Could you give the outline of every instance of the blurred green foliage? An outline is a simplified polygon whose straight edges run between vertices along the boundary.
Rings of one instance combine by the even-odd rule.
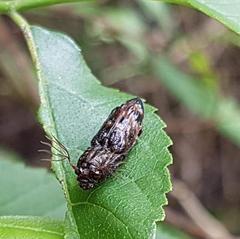
[[[64,239],[64,229],[62,221],[57,220],[43,217],[31,216],[0,216],[0,239],[12,239],[10,238],[18,239],[27,239],[31,238],[44,239]]]
[[[0,215],[20,215],[43,216],[50,216],[56,218],[63,218],[66,209],[65,200],[60,187],[54,176],[45,169],[28,167],[24,165],[19,157],[1,149],[0,154]]]

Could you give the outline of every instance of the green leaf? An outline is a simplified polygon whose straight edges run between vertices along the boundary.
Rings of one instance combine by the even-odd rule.
[[[166,126],[156,114],[154,114],[155,108],[145,104],[144,130],[136,145],[130,153],[125,163],[117,173],[97,188],[90,191],[84,191],[78,185],[75,174],[68,162],[53,162],[53,168],[59,180],[63,186],[68,203],[68,213],[66,219],[66,238],[133,238],[149,238],[154,232],[156,227],[155,221],[164,220],[164,212],[162,206],[167,204],[166,194],[171,188],[167,167],[172,160],[167,148],[172,142],[162,129]],[[39,87],[41,99],[40,118],[47,133],[53,134],[68,148],[72,162],[76,163],[80,155],[90,144],[91,140],[113,108],[123,103],[132,96],[101,86],[90,71],[82,57],[80,50],[72,40],[63,34],[52,32],[39,27],[32,27],[33,43],[36,53],[36,61],[40,83]]]
[[[43,239],[63,239],[64,237],[63,222],[56,220],[46,218],[36,217],[30,216],[32,217],[22,216],[4,216],[0,217],[0,238],[3,239],[28,239],[32,238]]]
[[[60,188],[55,177],[46,171],[46,169],[34,168],[26,167],[23,163],[19,162],[19,158],[15,155],[0,151],[0,215],[23,215],[46,216],[61,218],[63,218],[66,208],[66,204]]]
[[[234,99],[228,98],[223,98],[218,92],[215,87],[205,82],[200,79],[195,79],[189,75],[185,74],[172,65],[168,59],[163,57],[154,59],[153,68],[153,72],[158,78],[168,89],[175,96],[193,112],[208,120],[213,122],[220,133],[227,137],[231,140],[238,145],[240,145],[240,110],[239,106]]]
[[[172,3],[181,4],[185,5],[190,6],[202,12],[219,21],[237,33],[240,34],[240,5],[238,1],[234,0],[163,0],[163,1]]]

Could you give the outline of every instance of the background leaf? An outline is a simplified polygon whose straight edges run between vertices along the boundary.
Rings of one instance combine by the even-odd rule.
[[[234,99],[221,96],[218,91],[214,90],[212,87],[205,83],[200,79],[196,79],[182,72],[172,65],[170,61],[163,57],[159,57],[154,60],[153,69],[154,73],[158,78],[167,88],[175,96],[183,103],[193,112],[198,114],[206,119],[210,120],[215,125],[219,132],[228,137],[234,142],[238,145],[240,145],[240,110],[239,106]]]
[[[123,167],[111,178],[97,188],[90,191],[84,191],[78,186],[75,174],[67,162],[54,162],[53,168],[63,186],[68,203],[68,214],[66,219],[67,231],[67,238],[81,237],[86,238],[149,238],[156,226],[154,222],[158,220],[163,220],[164,214],[162,207],[167,203],[165,193],[171,189],[168,171],[166,167],[171,163],[171,156],[166,148],[172,143],[162,129],[165,125],[154,112],[155,108],[145,105],[144,131],[137,144],[130,153]],[[40,91],[41,101],[40,118],[47,132],[56,135],[61,142],[68,148],[72,161],[76,163],[82,152],[90,145],[90,141],[113,108],[132,97],[114,90],[102,87],[89,70],[82,57],[79,49],[72,40],[62,34],[48,31],[38,27],[32,27],[32,31],[35,47],[37,51],[37,67],[40,80]]]
[[[19,161],[19,158],[15,155],[7,153],[4,151],[0,151],[0,215],[22,215],[45,216],[49,216],[57,218],[63,218],[66,208],[66,204],[60,188],[55,177],[44,169],[27,167]]]
[[[43,239],[63,239],[64,237],[63,222],[47,218],[36,217],[30,216],[32,217],[22,216],[2,216],[4,217],[0,217],[0,238],[3,239],[28,239],[32,238]]]
[[[234,0],[181,0],[165,0],[165,2],[175,3],[177,4],[181,4],[193,7],[202,12],[203,12],[211,17],[216,19],[237,33],[240,34],[240,6],[238,2]]]

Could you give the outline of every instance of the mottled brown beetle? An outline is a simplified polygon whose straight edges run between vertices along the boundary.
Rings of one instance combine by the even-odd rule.
[[[54,136],[52,140],[62,148],[64,154],[64,158],[67,158],[74,170],[77,176],[77,179],[81,188],[86,189],[91,189],[104,180],[114,172],[123,161],[127,154],[135,144],[138,137],[142,131],[142,123],[144,115],[144,109],[142,101],[140,98],[134,98],[121,105],[113,110],[98,132],[91,141],[91,145],[79,158],[77,165],[73,165],[70,161],[70,158],[67,150]],[[44,144],[50,144],[42,142]]]

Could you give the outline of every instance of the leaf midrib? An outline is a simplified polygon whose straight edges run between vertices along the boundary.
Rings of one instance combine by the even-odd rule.
[[[45,232],[51,234],[63,236],[65,234],[63,233],[59,233],[55,231],[52,231],[44,229],[40,229],[32,227],[21,226],[17,226],[14,224],[9,224],[1,223],[0,221],[0,228],[2,227],[6,228],[21,229],[22,229],[35,232]]]

